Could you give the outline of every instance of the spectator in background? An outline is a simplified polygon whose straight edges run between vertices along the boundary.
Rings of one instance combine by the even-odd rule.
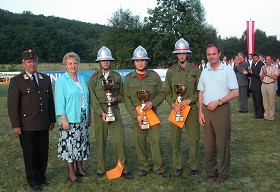
[[[265,64],[266,64],[265,57],[265,55],[261,54],[259,54],[259,60]]]
[[[66,68],[66,72],[57,79],[55,86],[55,107],[59,130],[58,151],[58,157],[65,161],[68,169],[68,178],[71,182],[76,184],[81,183],[80,177],[88,177],[88,176],[83,167],[82,161],[87,160],[90,150],[89,134],[88,129],[91,123],[90,115],[89,92],[85,81],[82,75],[77,73],[80,62],[80,58],[75,52],[70,52],[63,56],[63,60],[62,62]],[[74,167],[76,164],[76,172]]]
[[[248,62],[250,68],[252,68],[253,58],[253,54],[248,54],[248,58],[247,62]]]
[[[204,59],[202,59],[200,65],[199,63],[199,68],[201,72],[207,67],[207,64],[206,64]]]
[[[263,98],[264,114],[265,121],[266,120],[272,121],[274,120],[275,110],[275,82],[277,79],[279,75],[278,68],[276,65],[272,65],[272,57],[269,55],[267,55],[266,58],[266,65],[263,66],[260,72],[260,80],[262,81],[261,90]]]
[[[280,63],[278,58],[277,57],[276,62],[277,64],[275,65],[277,65],[279,74],[277,80],[277,86],[278,84],[277,90],[277,94],[280,98]]]
[[[251,76],[247,76],[248,78],[248,87],[247,94],[249,98],[250,96],[251,91],[252,93],[251,82]],[[249,66],[249,68],[252,68],[253,58],[253,54],[248,54],[248,59],[246,61],[248,62]]]
[[[215,179],[218,184],[222,183],[229,177],[230,155],[230,147],[231,125],[231,116],[230,101],[238,96],[238,85],[234,71],[223,65],[221,63],[219,59],[221,53],[219,49],[216,45],[212,44],[207,47],[206,52],[207,58],[211,65],[205,70],[201,74],[198,85],[199,95],[199,123],[203,126],[204,144],[206,163],[206,170],[207,174],[203,181]],[[219,150],[220,160],[218,165],[217,156],[217,147]]]
[[[22,61],[24,72],[11,78],[8,91],[8,112],[14,133],[19,136],[20,143],[23,153],[25,168],[25,175],[30,186],[35,191],[42,191],[44,186],[50,185],[51,183],[45,176],[48,161],[49,139],[49,131],[53,129],[55,122],[55,112],[52,88],[50,77],[47,75],[37,72],[38,58],[35,52],[31,50],[27,50],[22,53]],[[17,181],[17,178],[15,178],[15,185]]]
[[[227,66],[228,65],[227,56],[224,56],[221,63],[225,64]]]
[[[231,59],[230,59],[228,63],[228,67],[231,67],[229,68],[234,69],[234,64],[235,66],[234,62],[234,58],[233,58]]]
[[[264,116],[263,117],[264,111],[263,102],[261,90],[261,85],[262,83],[260,79],[260,73],[261,69],[264,64],[264,63],[259,60],[258,54],[253,54],[253,61],[251,67],[248,68],[248,72],[245,70],[242,72],[246,75],[250,77],[251,77],[251,81],[252,97],[254,108],[255,113],[254,118],[258,119],[262,119]]]
[[[238,60],[238,62],[239,63],[235,64],[234,70],[236,74],[237,79],[239,88],[239,111],[237,112],[243,113],[247,113],[248,111],[248,79],[245,74],[244,76],[244,71],[247,71],[248,73],[248,68],[249,64],[246,62],[244,53],[243,52],[239,52],[237,56]]]

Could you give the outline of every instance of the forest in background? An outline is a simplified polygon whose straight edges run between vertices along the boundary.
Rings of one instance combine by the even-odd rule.
[[[164,0],[158,0],[157,6],[153,9],[148,10],[148,16],[142,22],[139,16],[132,14],[130,10],[119,9],[110,17],[108,25],[93,24],[79,21],[66,19],[53,16],[35,15],[28,11],[18,14],[0,9],[0,64],[17,64],[21,62],[21,52],[27,49],[35,49],[39,57],[39,62],[50,63],[60,63],[63,57],[67,52],[74,51],[81,57],[81,62],[86,63],[92,63],[95,61],[97,52],[103,45],[110,49],[115,59],[114,68],[119,69],[132,68],[131,58],[134,50],[138,45],[142,45],[147,50],[150,60],[149,68],[165,68],[175,63],[175,58],[172,53],[176,41],[182,37],[189,42],[191,51],[189,58],[191,62],[199,63],[202,58],[205,59],[205,47],[210,43],[214,43],[219,45],[223,54],[230,58],[234,57],[238,52],[242,51],[246,53],[246,30],[241,37],[228,37],[224,39],[217,35],[217,29],[207,23],[205,16],[205,11],[203,6],[199,0],[174,1]],[[277,36],[267,36],[265,32],[260,29],[255,29],[255,51],[258,53],[269,54],[276,58],[280,58],[280,41],[277,40]]]

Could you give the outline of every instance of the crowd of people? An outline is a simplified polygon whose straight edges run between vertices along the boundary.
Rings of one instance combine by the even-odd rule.
[[[138,161],[139,177],[144,177],[152,171],[164,178],[182,177],[184,164],[182,158],[182,138],[183,128],[186,128],[189,145],[189,175],[194,177],[200,174],[200,158],[199,145],[201,126],[203,131],[206,163],[206,174],[204,181],[214,180],[218,184],[222,183],[229,177],[230,156],[231,114],[230,101],[239,96],[240,105],[239,112],[244,113],[248,112],[247,91],[249,86],[252,93],[256,118],[274,119],[275,103],[275,83],[278,79],[278,67],[272,63],[272,56],[266,55],[264,63],[256,53],[248,61],[242,52],[229,64],[225,55],[220,62],[221,52],[218,46],[214,44],[209,45],[206,49],[207,64],[204,59],[199,66],[189,63],[188,57],[191,52],[188,42],[181,37],[175,44],[174,52],[178,61],[168,68],[164,84],[156,72],[147,69],[149,61],[148,54],[144,47],[139,46],[135,49],[131,60],[135,70],[127,75],[123,82],[120,75],[111,69],[113,58],[110,49],[104,46],[98,51],[96,60],[99,64],[100,69],[95,72],[87,84],[78,71],[80,60],[80,56],[73,52],[66,53],[62,61],[66,69],[65,73],[58,78],[55,84],[54,97],[50,77],[37,71],[38,57],[33,50],[23,51],[22,56],[23,72],[11,79],[8,92],[8,112],[14,133],[19,136],[20,143],[22,148],[27,182],[34,191],[42,191],[44,187],[53,184],[45,176],[48,161],[49,139],[49,131],[53,129],[57,121],[59,131],[58,148],[58,155],[66,164],[67,170],[67,178],[74,184],[82,183],[81,177],[93,177],[83,168],[83,161],[89,159],[90,151],[89,126],[94,125],[96,145],[97,162],[96,179],[102,179],[107,171],[106,158],[107,137],[110,132],[116,158],[123,168],[121,176],[127,179],[135,178],[127,163],[127,157],[125,147],[125,129],[122,121],[119,104],[124,103],[132,121],[132,136]],[[161,147],[161,123],[152,121],[150,115],[157,120],[157,109],[164,100],[170,105],[170,112],[177,115],[172,116],[170,122],[170,133],[173,155],[173,175],[166,170]],[[153,164],[150,163],[147,142],[149,142]],[[220,161],[217,161],[218,148]]]
[[[255,115],[251,118],[260,119],[264,119],[272,122],[275,118],[275,97],[278,96],[280,97],[280,63],[279,58],[274,58],[273,59],[271,55],[267,55],[255,53],[250,54],[249,53],[247,57],[243,52],[239,52],[235,58],[228,60],[226,56],[224,56],[221,62],[225,65],[234,70],[238,81],[239,91],[239,108],[238,112],[243,113],[248,113],[248,97],[252,96],[253,105]],[[205,64],[204,59],[199,66],[201,71],[205,68]],[[208,63],[210,62],[206,63],[206,67],[210,64]]]

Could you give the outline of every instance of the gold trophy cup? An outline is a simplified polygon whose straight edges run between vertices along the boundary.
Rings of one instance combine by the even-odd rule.
[[[106,119],[106,121],[115,121],[115,117],[111,107],[111,102],[110,102],[112,98],[112,94],[111,92],[114,87],[114,83],[115,83],[113,79],[109,79],[105,80],[102,80],[102,85],[106,93],[107,104],[108,108]]]
[[[143,110],[143,109],[145,105],[145,103],[148,99],[148,95],[149,97],[148,91],[144,90],[141,90],[137,91],[137,96],[138,98],[141,102],[141,107],[140,111],[143,112],[143,121],[141,127],[141,129],[149,129],[149,123],[148,123],[145,110]]]
[[[177,94],[178,94],[177,100],[179,105],[180,103],[181,105],[182,99],[182,95],[185,93],[186,89],[186,85],[182,84],[176,84],[175,86],[174,84],[174,89],[176,93]],[[180,122],[184,121],[184,119],[180,112],[176,112],[176,115],[174,116],[174,120],[178,122]]]

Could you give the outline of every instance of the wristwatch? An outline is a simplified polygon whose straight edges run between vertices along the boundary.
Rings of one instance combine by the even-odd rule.
[[[218,101],[220,106],[223,104],[219,98]]]

